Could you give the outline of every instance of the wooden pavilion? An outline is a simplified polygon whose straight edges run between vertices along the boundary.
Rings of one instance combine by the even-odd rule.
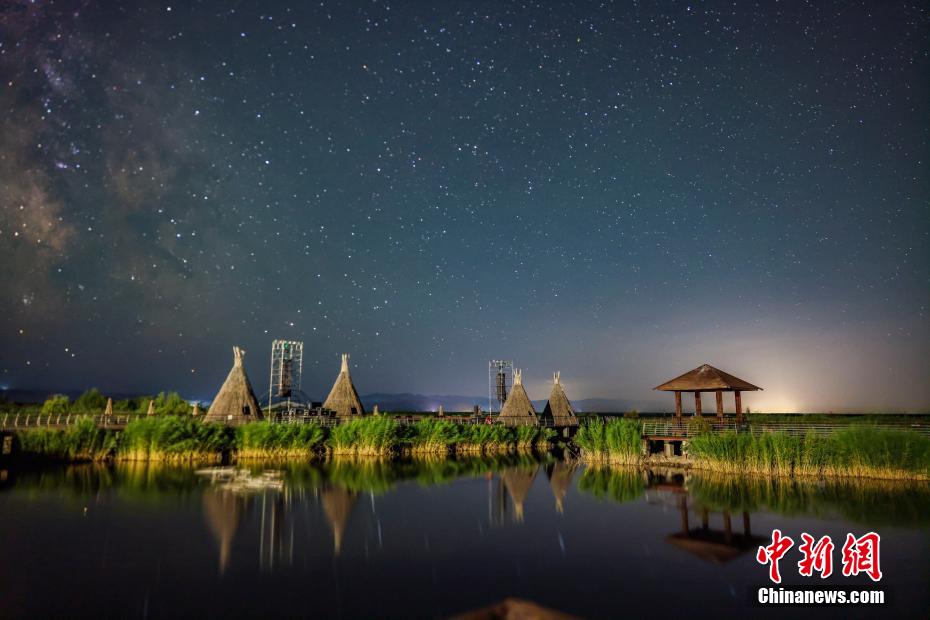
[[[672,391],[675,395],[675,416],[680,419],[682,415],[681,392],[693,392],[695,400],[695,416],[699,417],[703,415],[701,397],[701,392],[714,392],[716,396],[716,409],[717,417],[722,420],[724,416],[723,403],[723,392],[734,392],[736,417],[738,423],[742,421],[743,411],[741,401],[741,391],[759,391],[761,388],[707,364],[698,367],[653,389],[661,391]]]

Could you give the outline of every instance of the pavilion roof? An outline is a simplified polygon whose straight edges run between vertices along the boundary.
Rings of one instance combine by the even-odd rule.
[[[761,388],[707,364],[703,364],[699,367],[654,388],[655,390],[668,391],[754,391],[761,390]]]

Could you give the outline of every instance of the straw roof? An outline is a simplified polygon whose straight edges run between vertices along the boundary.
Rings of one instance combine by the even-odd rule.
[[[150,400],[148,406],[147,413],[148,417],[154,415],[154,400]]]
[[[228,567],[233,539],[238,527],[240,516],[243,510],[241,499],[231,492],[214,489],[204,491],[203,498],[203,514],[208,527],[220,548],[219,565],[219,571],[222,575]]]
[[[550,396],[543,413],[543,417],[547,419],[552,419],[555,426],[578,426],[578,421],[575,412],[560,382],[560,372],[558,371],[553,374],[553,386]]]
[[[544,607],[531,601],[510,598],[490,606],[465,612],[451,617],[451,620],[515,620],[522,619],[545,620],[580,620],[580,618],[554,609]]]
[[[564,511],[564,498],[571,486],[572,480],[577,468],[576,466],[562,461],[557,461],[548,472],[550,486],[555,497],[557,513],[562,514]]]
[[[334,541],[334,553],[338,556],[341,551],[342,542],[349,518],[357,500],[357,494],[343,487],[327,486],[320,493],[324,513],[333,531]]]
[[[222,422],[236,424],[263,419],[263,413],[244,369],[243,362],[245,351],[238,347],[233,347],[234,357],[234,364],[222,386],[210,406],[204,420],[208,422]]]
[[[108,416],[112,416],[113,414],[113,402],[112,398],[108,398],[106,403],[104,415]]]
[[[707,364],[704,364],[697,368],[654,388],[656,390],[669,391],[755,391],[763,389]]]
[[[534,408],[522,384],[522,371],[518,369],[514,369],[514,384],[503,406],[499,415],[499,419],[506,424],[512,426],[526,424],[533,424],[537,421],[537,416]]]
[[[524,503],[527,497],[538,472],[538,465],[529,469],[513,468],[509,468],[500,473],[500,477],[506,488],[514,505],[516,521],[522,522],[524,515]]]
[[[365,411],[350,375],[348,364],[349,354],[342,354],[341,369],[332,389],[324,403],[323,408],[335,412],[338,417],[347,417],[357,415],[364,415]]]

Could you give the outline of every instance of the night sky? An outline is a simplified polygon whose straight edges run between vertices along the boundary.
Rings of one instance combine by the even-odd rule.
[[[301,339],[307,346],[304,387],[315,399],[324,397],[338,371],[340,351],[350,352],[358,391],[487,394],[487,359],[514,358],[533,398],[546,398],[552,370],[560,369],[570,396],[667,399],[651,388],[706,361],[766,389],[743,400],[755,410],[930,409],[930,152],[930,12],[925,3],[850,2],[521,3],[491,2],[28,2],[7,0],[0,7],[0,384],[7,387],[86,388],[131,392],[176,389],[189,398],[211,398],[231,366],[234,343],[247,349],[246,366],[258,391],[266,389],[271,339]]]

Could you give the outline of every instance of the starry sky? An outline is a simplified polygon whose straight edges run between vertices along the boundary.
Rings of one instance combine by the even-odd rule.
[[[0,384],[6,387],[99,388],[132,393],[174,388],[191,398],[212,398],[232,362],[231,346],[241,345],[257,391],[265,390],[272,338],[305,341],[305,391],[323,398],[338,370],[339,352],[349,352],[359,392],[487,394],[487,359],[515,359],[532,398],[546,398],[551,371],[559,369],[571,397],[666,398],[651,388],[706,361],[765,388],[743,400],[755,410],[926,409],[930,407],[930,176],[928,170],[930,12],[925,3],[819,2],[312,2],[55,2],[10,0],[0,5]]]

